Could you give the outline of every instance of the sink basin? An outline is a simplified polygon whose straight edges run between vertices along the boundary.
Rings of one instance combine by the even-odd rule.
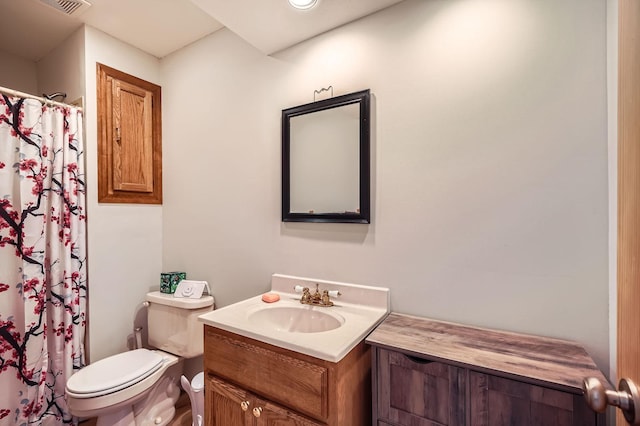
[[[261,309],[249,314],[248,320],[257,325],[270,327],[278,331],[283,331],[295,333],[318,333],[333,330],[343,325],[345,321],[343,317],[337,314],[331,314],[319,309],[332,309],[330,308],[316,308],[308,306],[295,307],[291,306],[284,306],[280,307],[272,307]]]

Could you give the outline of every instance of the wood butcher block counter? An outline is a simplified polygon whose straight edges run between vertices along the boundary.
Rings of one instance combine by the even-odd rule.
[[[515,424],[520,425],[547,425],[568,426],[605,425],[605,418],[589,410],[582,395],[582,380],[587,377],[596,377],[603,383],[609,383],[584,349],[576,343],[563,340],[481,328],[393,313],[367,337],[366,342],[373,346],[373,414],[378,426],[427,425],[437,424],[450,425],[494,426]]]

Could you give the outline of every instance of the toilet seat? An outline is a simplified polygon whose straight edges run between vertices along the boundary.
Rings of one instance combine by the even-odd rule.
[[[132,351],[121,353],[101,360],[87,366],[76,373],[68,380],[66,388],[67,394],[76,398],[92,398],[113,393],[136,384],[151,375],[163,366],[164,357],[158,352],[145,349],[137,349]]]

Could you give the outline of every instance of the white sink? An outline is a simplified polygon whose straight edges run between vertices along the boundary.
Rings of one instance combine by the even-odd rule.
[[[270,344],[332,362],[338,362],[369,334],[389,313],[389,290],[385,288],[357,285],[274,274],[271,281],[271,292],[279,295],[281,300],[271,303],[263,302],[260,295],[209,312],[200,316],[199,320],[207,325],[215,327]],[[342,296],[333,299],[334,305],[330,307],[304,305],[300,303],[300,295],[292,290],[297,285],[314,289],[317,282],[321,290],[338,290]]]
[[[328,331],[335,329],[341,326],[345,323],[345,318],[339,315],[322,310],[328,310],[332,308],[323,307],[307,306],[302,305],[298,307],[288,306],[276,306],[272,307],[268,306],[253,312],[248,315],[248,320],[252,323],[274,327],[275,330],[297,333],[316,333]]]

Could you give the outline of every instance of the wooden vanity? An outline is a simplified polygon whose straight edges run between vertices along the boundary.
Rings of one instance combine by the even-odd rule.
[[[371,426],[371,349],[363,340],[389,313],[389,289],[278,274],[272,274],[270,294],[279,296],[269,303],[260,295],[203,314],[198,319],[204,323],[205,421],[206,426]],[[310,293],[304,289],[317,289],[318,296]],[[329,299],[338,297],[335,304]]]
[[[205,424],[209,426],[259,426],[263,425],[294,426],[362,426],[371,424],[371,356],[369,347],[362,341],[337,363],[316,358],[255,340],[211,326],[205,326]]]
[[[605,425],[605,418],[588,409],[582,394],[582,380],[586,377],[598,377],[603,384],[608,382],[583,348],[575,343],[562,340],[486,329],[392,313],[369,336],[365,341],[372,346],[373,394],[373,426],[432,426],[437,425],[466,426],[578,426]]]

